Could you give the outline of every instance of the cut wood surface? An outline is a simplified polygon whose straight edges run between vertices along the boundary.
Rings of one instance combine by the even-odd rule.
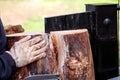
[[[51,44],[50,44],[46,52],[47,56],[44,58],[30,64],[21,68],[20,68],[13,74],[12,75],[9,80],[22,80],[26,77],[31,75],[42,74],[53,74],[57,73],[56,70],[57,72],[57,67],[56,56],[53,51],[53,50],[49,47],[53,45]],[[37,35],[44,37],[48,39],[48,41],[50,40],[48,35],[44,33],[17,33],[19,34],[15,34],[7,35],[7,45],[6,47],[8,51],[11,47],[12,47],[15,42],[19,40],[28,35],[31,35],[32,37],[39,36]]]
[[[58,65],[58,71],[60,74],[60,78],[63,80],[95,80],[94,77],[95,77],[94,74],[94,68],[92,55],[89,39],[88,31],[86,29],[82,29],[80,30],[76,30],[60,31],[54,31],[50,33],[51,35],[54,46],[55,53],[57,54],[58,58],[57,57]]]

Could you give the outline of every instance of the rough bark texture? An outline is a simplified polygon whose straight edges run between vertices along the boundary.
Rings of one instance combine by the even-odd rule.
[[[46,57],[42,59],[32,63],[24,67],[20,68],[13,74],[12,75],[9,80],[21,80],[28,76],[38,74],[54,74],[58,72],[56,72],[57,70],[57,65],[56,56],[53,51],[50,47],[51,46],[52,48],[52,44],[50,44],[46,52],[47,54],[47,56]],[[7,47],[6,45],[7,49],[8,50],[9,50],[15,42],[21,39],[27,35],[22,33],[22,35],[17,35],[16,33],[13,37],[12,35],[7,36]],[[33,37],[38,35],[41,36],[39,35],[43,36],[43,35],[47,37],[48,38],[49,38],[47,34],[32,34]],[[50,42],[50,39],[49,40]]]
[[[42,74],[46,73],[50,74],[59,73],[60,75],[59,79],[62,80],[95,80],[94,77],[94,67],[93,65],[92,54],[89,39],[88,31],[85,29],[80,29],[82,30],[78,30],[60,31],[55,31],[51,32],[48,39],[49,39],[49,43],[50,45],[48,50],[47,51],[47,57],[36,62],[30,64],[22,68],[18,69],[18,70],[15,74],[14,73],[10,79],[11,80],[21,80],[26,77],[30,75],[38,74]],[[10,36],[8,37],[7,38],[8,41],[7,46],[8,51],[13,44],[13,43],[19,40],[25,36]],[[41,35],[40,33],[39,35]],[[34,34],[33,36],[35,36]]]
[[[58,71],[60,74],[60,78],[63,80],[94,80],[94,68],[93,64],[92,55],[89,39],[88,31],[85,29],[81,30],[77,30],[63,31],[59,31],[51,32],[51,35],[54,46],[55,53],[56,53],[58,57],[57,61],[58,59]]]
[[[4,27],[6,35],[11,34],[19,33],[24,32],[24,30],[22,26],[23,25],[8,25],[4,26]]]

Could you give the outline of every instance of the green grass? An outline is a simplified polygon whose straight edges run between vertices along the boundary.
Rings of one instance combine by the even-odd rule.
[[[39,16],[30,18],[29,19],[22,23],[22,25],[25,30],[25,32],[31,32],[40,31],[44,31],[44,18],[42,17],[37,17]]]

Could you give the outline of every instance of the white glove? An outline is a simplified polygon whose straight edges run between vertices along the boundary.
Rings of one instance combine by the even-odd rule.
[[[48,45],[47,41],[40,36],[35,37],[31,39],[30,40],[31,36],[28,36],[22,39],[17,42],[15,42],[15,43],[8,53],[12,56],[15,61],[17,67],[21,67],[26,65],[30,63],[40,59],[46,56],[46,53],[45,52],[48,46]]]

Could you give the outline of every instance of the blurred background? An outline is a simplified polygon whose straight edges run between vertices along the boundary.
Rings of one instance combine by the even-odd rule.
[[[23,28],[24,26],[25,32],[44,31],[44,17],[60,15],[74,13],[80,12],[84,12],[85,10],[85,4],[94,3],[113,3],[118,4],[118,0],[0,0],[0,15],[2,19],[4,25],[8,25],[12,24],[13,25],[18,24],[22,24]]]

